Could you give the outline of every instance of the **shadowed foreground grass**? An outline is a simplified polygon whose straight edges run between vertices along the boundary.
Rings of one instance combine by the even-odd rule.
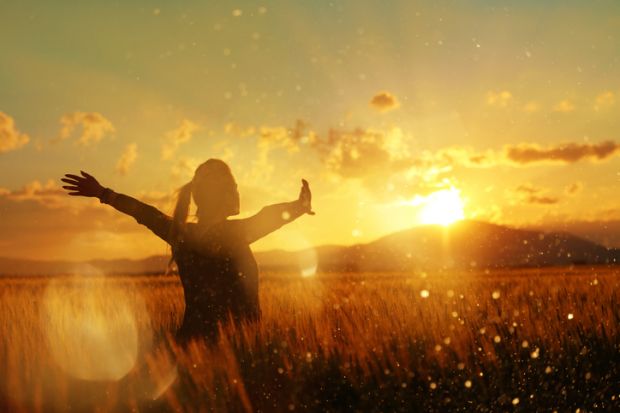
[[[171,277],[102,277],[6,279],[0,285],[0,406],[2,411],[184,411],[400,411],[407,412],[488,411],[620,411],[619,268],[560,268],[483,273],[405,274],[328,274],[311,278],[267,273],[261,280],[262,322],[258,325],[223,326],[217,343],[196,340],[184,349],[175,345],[169,334],[179,325],[184,306],[179,281]]]

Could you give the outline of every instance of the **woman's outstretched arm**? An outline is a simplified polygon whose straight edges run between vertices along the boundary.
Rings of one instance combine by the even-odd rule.
[[[314,215],[311,206],[311,194],[308,183],[305,179],[302,179],[302,186],[298,200],[276,204],[264,207],[255,215],[246,219],[236,221],[238,224],[246,242],[250,244],[259,239],[278,229],[287,223],[291,222],[304,214]]]
[[[62,187],[68,191],[68,195],[73,196],[95,197],[99,199],[101,203],[109,204],[119,211],[131,216],[135,218],[137,222],[147,227],[158,236],[169,243],[169,235],[172,219],[154,207],[129,196],[115,192],[108,188],[103,187],[95,178],[87,173],[80,171],[82,176],[67,174],[60,180],[70,185]]]

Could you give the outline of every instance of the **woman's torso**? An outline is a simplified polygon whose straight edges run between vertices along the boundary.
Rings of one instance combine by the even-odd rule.
[[[235,221],[225,221],[207,228],[202,227],[198,224],[187,224],[184,240],[173,250],[184,292],[186,307],[182,326],[178,334],[179,338],[186,339],[197,336],[214,337],[217,333],[217,322],[227,321],[230,316],[234,321],[259,319],[260,313],[258,295],[258,271],[256,262],[247,242],[243,242],[243,237],[235,226]]]

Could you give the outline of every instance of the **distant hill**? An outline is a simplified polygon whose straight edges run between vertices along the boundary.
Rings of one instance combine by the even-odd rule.
[[[535,267],[588,264],[620,264],[620,250],[607,248],[567,233],[555,232],[549,233],[516,229],[478,221],[461,221],[448,227],[434,226],[421,226],[388,235],[370,243],[348,247],[343,253],[322,256],[319,267],[323,270],[346,271],[397,271],[411,269],[467,268]]]
[[[587,221],[576,221],[540,224],[534,227],[530,227],[530,229],[551,232],[567,232],[609,248],[620,248],[620,220],[598,221]]]
[[[397,271],[421,269],[533,267],[592,264],[620,264],[620,250],[608,248],[564,232],[546,232],[516,229],[478,221],[463,221],[447,227],[435,226],[420,226],[388,235],[369,243],[350,246],[320,246],[316,248],[293,252],[278,250],[254,253],[262,270],[352,271]],[[0,275],[36,275],[117,273],[122,274],[149,274],[163,273],[170,257],[162,256],[153,256],[144,259],[94,260],[83,262],[53,261],[40,261],[0,258]]]

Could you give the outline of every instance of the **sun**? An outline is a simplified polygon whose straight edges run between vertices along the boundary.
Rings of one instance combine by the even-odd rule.
[[[424,198],[418,218],[419,222],[423,224],[437,224],[445,226],[449,225],[464,218],[464,213],[463,202],[460,196],[460,191],[452,186],[451,188],[438,191],[430,194]]]

